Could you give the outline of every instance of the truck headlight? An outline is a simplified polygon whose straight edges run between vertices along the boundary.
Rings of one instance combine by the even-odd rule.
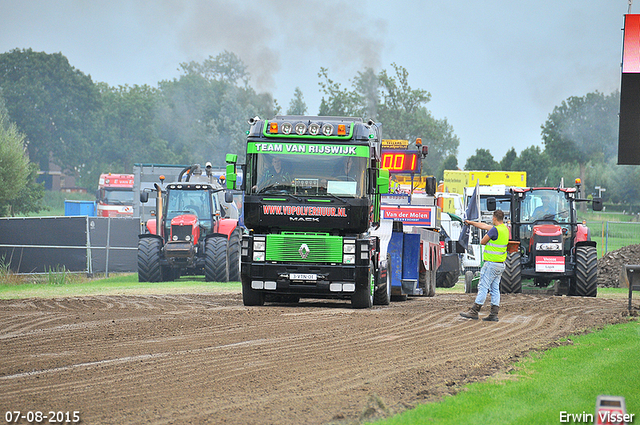
[[[253,250],[256,251],[265,251],[266,243],[265,241],[254,241],[253,246]]]
[[[254,251],[253,254],[253,261],[260,262],[266,261],[265,260],[265,252],[263,251]]]
[[[355,254],[356,251],[356,247],[355,240],[351,239],[344,239],[343,242],[344,243],[343,248],[343,252],[346,254]]]
[[[562,250],[562,243],[556,242],[548,242],[546,243],[537,243],[536,246],[536,250],[541,251],[558,251]]]
[[[344,254],[343,259],[343,263],[346,264],[355,264],[355,254]]]

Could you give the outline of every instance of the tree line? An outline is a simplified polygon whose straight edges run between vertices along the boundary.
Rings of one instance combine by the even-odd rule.
[[[58,165],[66,174],[75,176],[78,186],[93,190],[101,172],[131,172],[134,163],[190,164],[210,161],[215,165],[223,165],[225,152],[236,153],[243,157],[248,118],[256,115],[267,118],[279,113],[308,114],[302,91],[297,87],[286,109],[282,108],[270,93],[259,93],[250,84],[251,77],[245,65],[234,53],[225,51],[200,62],[181,63],[179,77],[158,82],[157,87],[141,85],[111,87],[74,68],[61,53],[50,54],[29,49],[15,49],[0,55],[0,163],[0,214],[7,215],[36,211],[41,207],[42,185],[35,182],[38,171],[49,171],[50,164]],[[617,143],[617,111],[620,94],[605,95],[597,92],[566,100],[552,112],[542,127],[542,147],[532,146],[517,154],[513,148],[498,162],[487,149],[479,149],[466,162],[464,169],[528,171],[530,185],[557,185],[562,177],[573,179],[579,172],[585,182],[607,186],[607,197],[616,202],[633,199],[628,185],[615,185],[619,181],[639,182],[637,172],[622,172],[613,165]],[[427,90],[409,86],[407,69],[394,63],[390,69],[377,72],[369,68],[357,73],[346,88],[334,81],[326,68],[320,68],[318,86],[322,97],[317,115],[355,116],[382,122],[385,138],[414,140],[419,136],[429,147],[429,154],[423,164],[424,173],[441,178],[445,169],[456,169],[459,140],[447,118],[435,118],[427,106],[432,96]],[[6,160],[16,166],[5,167]]]

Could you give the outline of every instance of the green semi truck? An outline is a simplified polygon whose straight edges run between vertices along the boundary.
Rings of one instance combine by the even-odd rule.
[[[350,300],[353,308],[369,308],[374,304],[389,304],[390,284],[387,272],[387,258],[380,258],[380,239],[371,232],[380,224],[380,195],[389,191],[389,172],[381,167],[381,129],[379,124],[357,118],[306,116],[277,116],[272,119],[251,118],[247,139],[246,163],[241,166],[244,174],[241,187],[244,194],[244,223],[249,232],[243,236],[241,247],[241,277],[244,304],[248,306],[262,305],[267,301],[296,303],[302,298],[329,298]],[[227,186],[235,190],[235,177],[238,172],[236,155],[227,155]]]

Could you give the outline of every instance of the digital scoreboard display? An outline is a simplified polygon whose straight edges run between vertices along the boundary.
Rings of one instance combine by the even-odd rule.
[[[412,152],[395,150],[383,150],[382,153],[381,165],[383,169],[388,169],[390,173],[420,173],[421,167],[421,159],[419,153],[416,151]]]

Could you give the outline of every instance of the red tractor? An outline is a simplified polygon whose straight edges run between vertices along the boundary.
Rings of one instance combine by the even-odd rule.
[[[157,208],[156,218],[146,222],[147,233],[139,234],[138,253],[138,279],[142,282],[170,281],[187,274],[193,275],[204,274],[206,280],[221,282],[240,280],[240,243],[243,233],[238,223],[238,211],[233,203],[233,196],[213,175],[211,165],[207,163],[204,175],[199,165],[188,167],[181,172],[177,182],[168,184],[164,191],[160,185],[156,184]],[[147,202],[149,192],[144,192],[140,194],[141,202]]]
[[[575,202],[587,201],[587,199],[579,199],[579,191],[575,188],[511,188],[511,231],[509,252],[501,282],[501,292],[506,293],[522,292],[522,279],[533,279],[534,286],[542,288],[548,287],[552,282],[556,282],[555,291],[556,295],[570,295],[595,297],[597,293],[597,257],[596,242],[589,240],[588,229],[577,221]],[[592,203],[593,210],[598,211],[602,209],[602,202],[600,198],[593,198]],[[495,209],[495,203],[488,199],[488,209]]]

